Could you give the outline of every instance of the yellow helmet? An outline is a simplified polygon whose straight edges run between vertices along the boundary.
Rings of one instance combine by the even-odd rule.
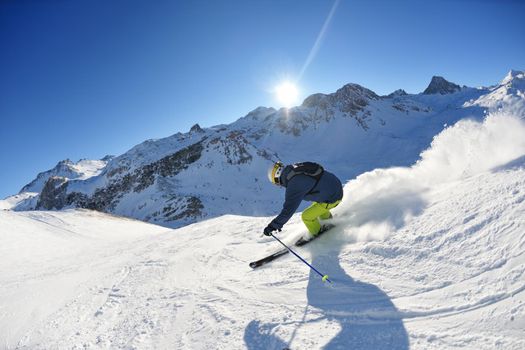
[[[269,181],[273,183],[273,184],[280,185],[280,177],[284,168],[284,165],[280,162],[276,162],[275,164],[270,167],[268,171],[268,175]]]

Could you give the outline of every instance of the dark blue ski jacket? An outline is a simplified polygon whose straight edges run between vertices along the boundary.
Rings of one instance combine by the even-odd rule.
[[[339,179],[333,174],[325,170],[317,183],[315,178],[303,174],[299,174],[293,177],[288,181],[286,180],[287,176],[293,167],[288,164],[283,171],[280,178],[282,185],[286,188],[285,199],[282,210],[278,216],[269,224],[276,229],[281,229],[286,222],[288,221],[298,208],[302,200],[321,203],[333,203],[342,199],[343,195],[342,185]]]

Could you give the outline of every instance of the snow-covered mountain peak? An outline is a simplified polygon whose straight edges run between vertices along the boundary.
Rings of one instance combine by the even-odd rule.
[[[67,158],[63,160],[58,162],[56,166],[56,168],[66,168],[74,164],[69,158]]]
[[[450,94],[461,90],[461,87],[458,85],[448,81],[440,76],[433,76],[430,83],[423,93],[427,95],[434,94],[442,94],[440,95]]]
[[[516,111],[517,114],[521,114],[525,113],[525,72],[516,70],[511,70],[500,83],[487,89],[488,93],[482,95],[478,98],[474,100],[466,102],[464,106],[471,106],[476,105],[492,109],[511,108]]]
[[[319,93],[311,95],[304,100],[301,107],[314,108],[325,110],[331,109],[332,114],[337,111],[350,114],[354,116],[359,112],[369,105],[370,101],[380,99],[380,97],[374,92],[357,84],[350,83],[345,85],[332,94],[325,94]]]
[[[403,89],[398,89],[396,90],[385,97],[391,98],[395,97],[404,96],[408,95],[406,91]]]
[[[516,70],[510,70],[505,77],[501,82],[501,85],[505,85],[509,83],[511,83],[516,79],[524,80],[525,78],[525,73],[524,71]]]
[[[250,112],[245,116],[248,118],[258,118],[263,117],[263,118],[271,114],[276,112],[276,109],[272,107],[268,107],[260,106]]]
[[[107,162],[108,162],[116,156],[113,155],[108,155],[104,156],[101,160]]]
[[[371,99],[377,99],[380,97],[372,91],[358,84],[350,83],[345,85],[341,88],[336,91],[332,96],[339,99],[351,98],[360,97],[365,97]]]
[[[190,133],[204,133],[204,131],[200,126],[198,123],[194,124],[190,129]]]
[[[107,164],[111,157],[106,156],[101,160],[94,160],[82,159],[75,163],[69,159],[62,160],[53,168],[47,171],[39,173],[33,181],[22,188],[19,194],[26,192],[39,192],[43,189],[46,182],[52,177],[56,176],[71,179],[85,180],[99,174]]]
[[[521,98],[525,98],[525,72],[523,71],[511,70],[502,82],[501,86],[504,86],[507,90],[507,94],[517,96]]]

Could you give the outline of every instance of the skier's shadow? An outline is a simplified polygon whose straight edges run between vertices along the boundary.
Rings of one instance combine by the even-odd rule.
[[[339,251],[335,251],[318,255],[314,250],[312,265],[329,274],[334,286],[325,285],[320,276],[311,270],[307,290],[309,312],[316,313],[312,320],[303,322],[336,322],[341,330],[321,349],[330,350],[335,349],[398,350],[409,349],[409,343],[408,336],[400,314],[386,293],[375,285],[355,280],[345,272],[339,263]],[[293,348],[293,338],[287,342],[271,333],[278,324],[261,324],[256,320],[252,320],[245,330],[244,340],[248,349],[252,350]],[[300,322],[298,328],[302,327]]]
[[[375,285],[355,280],[343,270],[339,263],[339,250],[330,254],[314,255],[312,264],[320,270],[329,274],[334,283],[332,287],[326,285],[316,273],[311,270],[307,290],[308,304],[323,312],[327,320],[337,322],[342,329],[322,349],[341,349],[400,350],[409,348],[408,336],[400,314],[387,294]]]

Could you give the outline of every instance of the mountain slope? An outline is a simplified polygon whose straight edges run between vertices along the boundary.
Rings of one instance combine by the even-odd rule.
[[[41,192],[46,182],[52,177],[63,177],[69,179],[74,179],[85,180],[91,177],[98,175],[107,164],[111,157],[108,156],[101,160],[81,160],[75,163],[68,159],[60,162],[52,169],[38,174],[36,179],[21,189],[20,193],[27,192]]]
[[[195,125],[188,133],[175,135],[159,140],[148,140],[122,155],[110,160],[98,175],[83,179],[60,176],[49,177],[39,195],[14,206],[17,210],[38,209],[57,209],[79,207],[117,214],[171,227],[176,227],[229,213],[243,215],[269,215],[279,203],[279,191],[263,179],[268,166],[278,158],[286,162],[310,160],[319,162],[346,181],[362,173],[379,167],[408,166],[417,160],[421,151],[428,147],[433,137],[447,125],[451,125],[464,118],[482,120],[488,110],[504,107],[524,110],[525,98],[523,94],[525,78],[524,72],[512,71],[501,83],[489,88],[462,88],[439,77],[434,77],[424,94],[411,95],[399,92],[386,96],[379,96],[372,91],[356,84],[348,84],[332,94],[315,94],[306,98],[302,105],[288,110],[260,107],[232,124],[206,128]]]
[[[525,125],[519,118],[502,114],[489,116],[483,123],[467,120],[445,130],[434,139],[432,145],[413,166],[373,170],[345,184],[345,201],[334,210],[336,228],[315,242],[296,251],[334,281],[334,286],[327,286],[299,260],[289,255],[260,270],[250,270],[248,262],[280,247],[277,243],[259,234],[270,217],[223,216],[173,230],[87,211],[46,212],[22,212],[0,211],[3,262],[0,272],[0,342],[5,348],[38,349],[56,348],[169,349],[177,348],[206,349],[322,349],[455,349],[522,349],[525,345],[522,333],[525,322]],[[289,242],[305,230],[297,214],[279,235]]]

